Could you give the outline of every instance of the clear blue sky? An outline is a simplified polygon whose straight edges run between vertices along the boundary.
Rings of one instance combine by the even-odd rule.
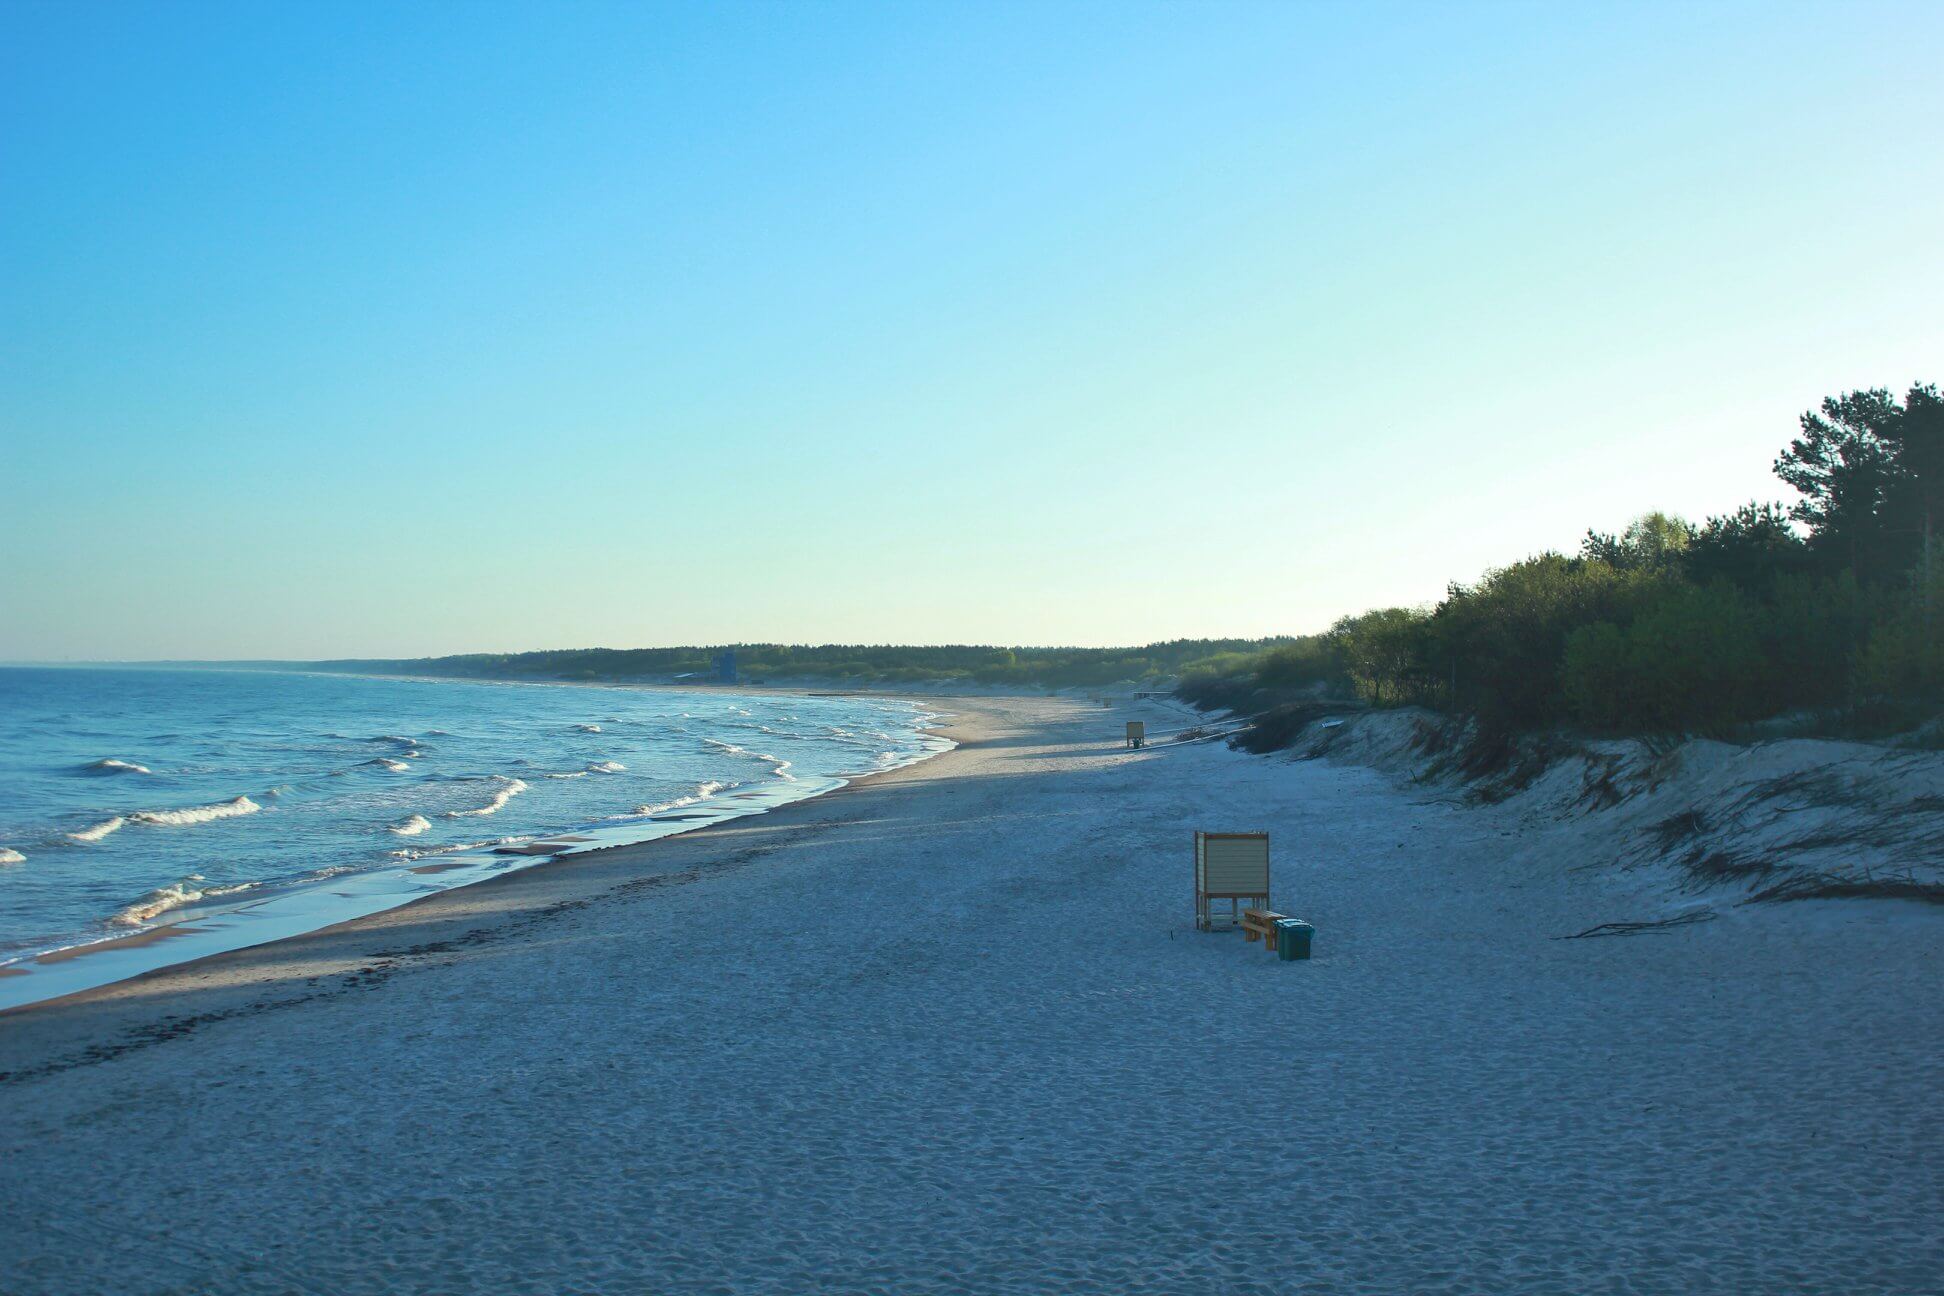
[[[1767,468],[1800,411],[1837,389],[1944,379],[1944,5],[712,5],[10,4],[0,30],[0,658],[373,655],[740,640],[1091,643],[1311,630],[1366,606],[1434,600],[1448,582],[1660,507],[1698,516],[1782,493]]]

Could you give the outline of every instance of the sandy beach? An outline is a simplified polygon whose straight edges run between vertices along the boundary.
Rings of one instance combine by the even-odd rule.
[[[1623,939],[1558,939],[1665,908],[1652,879],[1592,867],[1507,807],[1481,808],[1351,760],[1245,756],[1215,743],[1123,747],[1124,718],[1163,733],[1190,723],[1176,706],[983,697],[945,701],[957,750],[817,799],[661,841],[546,865],[311,934],[0,1016],[0,1293],[722,1292],[1936,1292],[1944,1258],[1935,1096],[1944,1075],[1937,910],[1886,900],[1723,907],[1715,921]],[[1277,907],[1316,924],[1316,958],[1280,963],[1238,936],[1192,930],[1190,835],[1195,827],[1272,833]]]

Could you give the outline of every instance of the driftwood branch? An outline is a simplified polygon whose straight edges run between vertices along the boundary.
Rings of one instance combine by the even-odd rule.
[[[1667,919],[1644,922],[1613,922],[1602,924],[1570,935],[1555,937],[1554,939],[1577,939],[1602,936],[1628,935],[1669,930],[1714,920],[1718,915],[1711,909],[1690,911]]]

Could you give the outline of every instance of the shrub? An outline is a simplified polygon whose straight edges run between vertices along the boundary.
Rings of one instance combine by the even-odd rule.
[[[1896,699],[1944,702],[1944,562],[1935,551],[1944,548],[1944,543],[1933,542],[1932,561],[1919,569],[1908,595],[1874,627],[1859,658],[1858,691],[1874,701]]]
[[[1256,661],[1254,672],[1257,683],[1263,687],[1277,689],[1299,689],[1335,685],[1344,679],[1344,667],[1338,642],[1328,634],[1305,637],[1261,655]]]
[[[1335,652],[1357,694],[1380,706],[1427,700],[1437,691],[1429,666],[1428,614],[1408,608],[1387,608],[1340,620],[1330,633]]]
[[[1715,730],[1759,716],[1768,695],[1769,662],[1762,648],[1760,610],[1734,587],[1724,583],[1707,587],[1677,586],[1662,590],[1625,628],[1607,621],[1576,629],[1567,637],[1561,671],[1562,690],[1577,719],[1598,728],[1637,731]]]
[[[1559,676],[1568,636],[1579,628],[1602,621],[1625,623],[1647,596],[1677,579],[1666,572],[1644,568],[1624,572],[1605,562],[1547,553],[1489,573],[1476,587],[1453,586],[1431,617],[1426,636],[1427,669],[1448,669],[1452,704],[1475,713],[1487,728],[1524,729],[1545,727],[1568,718]]]

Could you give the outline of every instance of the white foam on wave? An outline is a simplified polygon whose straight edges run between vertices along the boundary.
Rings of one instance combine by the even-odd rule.
[[[149,768],[137,763],[125,761],[115,758],[105,758],[82,767],[88,771],[106,774],[122,774],[129,773],[145,775],[153,774]]]
[[[389,827],[388,831],[400,836],[412,836],[420,834],[428,830],[432,826],[430,822],[424,815],[414,814],[399,823]]]
[[[608,816],[612,820],[628,820],[649,817],[662,812],[694,804],[711,798],[723,791],[742,786],[736,781],[709,781],[698,785],[693,793],[657,804],[637,806],[631,813]]]
[[[514,835],[492,839],[434,847],[397,849],[387,852],[389,857],[407,861],[414,861],[426,858],[485,849],[524,842],[532,839],[530,835]]]
[[[498,812],[515,796],[529,788],[522,779],[494,776],[501,785],[492,798],[485,806],[473,809],[446,811],[444,817],[451,818],[489,816]]]
[[[365,740],[369,742],[385,744],[401,748],[409,749],[416,746],[416,740],[408,737],[393,735],[379,735]]]
[[[65,834],[69,840],[87,843],[96,842],[117,831],[124,826],[126,819],[122,816],[117,815],[75,832]]]
[[[0,847],[0,865],[10,865],[24,863],[27,857],[18,851],[10,848]]]
[[[134,812],[126,817],[129,821],[148,825],[185,826],[242,816],[258,812],[262,808],[247,796],[240,796],[230,801],[203,806],[174,810]]]
[[[725,754],[742,756],[770,764],[773,775],[784,781],[796,782],[796,777],[788,772],[794,762],[766,753],[757,752],[720,740],[706,737],[701,740],[704,744],[719,750]]]
[[[544,777],[550,779],[576,779],[586,777],[590,771],[583,769],[578,771],[546,773]]]
[[[577,731],[597,734],[602,732],[602,728],[600,724],[583,723],[574,725],[574,727]]]
[[[245,883],[226,886],[204,887],[201,875],[192,875],[181,881],[152,891],[140,900],[123,908],[109,920],[111,925],[129,927],[141,926],[170,911],[201,900],[221,897],[251,889],[256,883]]]
[[[619,762],[611,760],[605,760],[590,764],[587,768],[588,773],[618,774],[625,771],[627,767]]]
[[[412,767],[403,760],[398,760],[387,757],[377,757],[363,764],[379,766],[393,772],[408,772]]]

